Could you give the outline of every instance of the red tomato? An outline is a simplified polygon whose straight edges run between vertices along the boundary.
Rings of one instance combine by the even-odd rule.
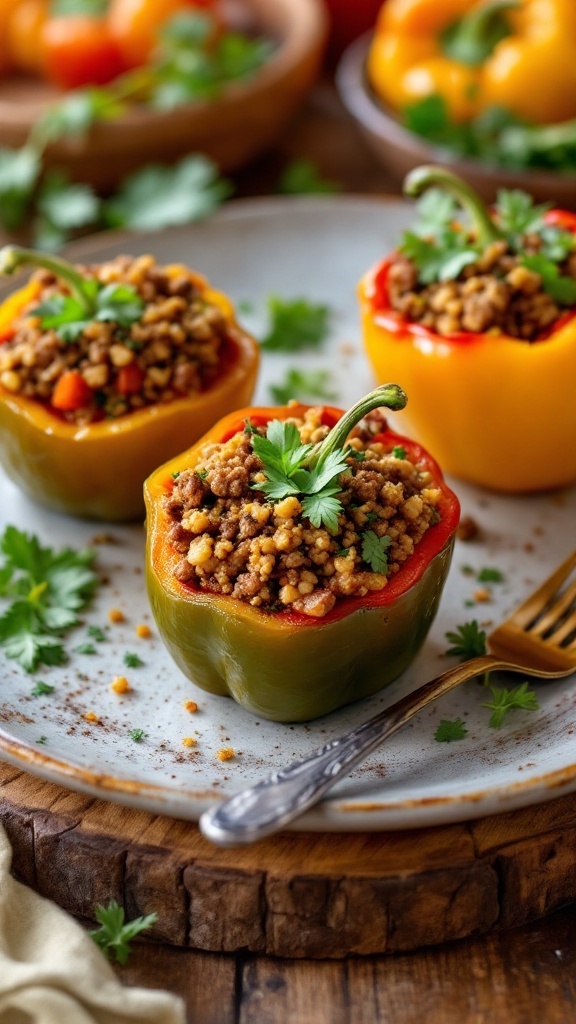
[[[116,41],[112,37],[106,19],[81,15],[49,18],[44,24],[42,34],[43,64],[46,77],[62,88],[71,89],[89,84],[104,85],[118,77],[127,68]]]

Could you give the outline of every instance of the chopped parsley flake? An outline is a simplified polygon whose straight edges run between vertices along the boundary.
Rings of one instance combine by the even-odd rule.
[[[447,720],[441,720],[434,734],[434,739],[438,742],[451,742],[465,738],[468,732],[467,728],[465,727],[462,719],[459,718],[453,721]]]

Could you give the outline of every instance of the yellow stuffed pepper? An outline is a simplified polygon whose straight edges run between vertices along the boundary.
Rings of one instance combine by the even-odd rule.
[[[143,513],[142,483],[155,467],[200,437],[221,415],[247,403],[252,395],[259,361],[258,344],[238,327],[230,302],[199,275],[182,265],[158,266],[152,257],[120,257],[92,268],[78,268],[61,259],[12,246],[0,252],[0,272],[9,274],[28,264],[38,268],[30,283],[8,298],[0,308],[0,462],[13,481],[36,500],[59,511],[83,517],[114,521],[133,520]]]
[[[429,96],[442,96],[453,121],[467,121],[490,107],[502,108],[529,122],[546,123],[562,121],[576,116],[576,5],[573,0],[387,0],[382,9],[368,59],[367,72],[370,83],[378,95],[398,111]]]
[[[529,492],[576,483],[576,405],[572,391],[576,358],[576,214],[534,206],[529,196],[519,191],[501,192],[494,211],[488,211],[474,192],[456,176],[438,168],[421,167],[410,173],[404,187],[413,196],[437,186],[420,200],[420,220],[403,237],[397,250],[364,276],[359,289],[365,345],[378,381],[394,377],[411,396],[410,408],[398,415],[397,426],[426,446],[450,474],[501,492]],[[456,204],[466,207],[472,219],[465,226]]]

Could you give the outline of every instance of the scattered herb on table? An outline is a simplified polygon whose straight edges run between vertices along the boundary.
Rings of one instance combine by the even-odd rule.
[[[98,904],[94,909],[94,915],[100,927],[89,932],[90,936],[108,958],[112,953],[119,964],[125,964],[132,950],[130,944],[136,936],[152,927],[159,917],[155,912],[135,919],[129,922],[125,922],[125,911],[115,900],[111,900],[107,907]]]
[[[0,569],[0,600],[8,600],[9,606],[0,617],[0,643],[7,657],[15,660],[30,673],[40,665],[60,665],[67,659],[62,641],[64,633],[78,623],[78,612],[87,605],[97,585],[97,577],[92,568],[95,554],[89,550],[76,551],[67,547],[58,551],[41,545],[36,536],[27,534],[9,525],[0,538],[0,553],[4,556]]]
[[[525,682],[512,689],[491,687],[492,700],[481,705],[491,710],[492,714],[489,720],[489,725],[494,728],[500,728],[506,715],[511,710],[515,709],[532,711],[540,709],[535,691],[527,689],[529,683]]]
[[[137,743],[141,743],[147,735],[143,729],[139,728],[132,728],[129,734],[131,739]]]
[[[449,631],[444,634],[446,638],[452,646],[446,650],[446,656],[457,656],[461,662],[486,654],[486,631],[481,630],[477,621],[473,620],[468,622],[458,625],[454,631]]]
[[[48,684],[41,680],[38,680],[33,688],[32,687],[31,694],[33,696],[39,696],[48,695],[53,693],[55,689],[54,685]]]
[[[142,667],[144,663],[138,654],[130,652],[125,652],[123,660],[125,665],[130,668],[135,668]]]
[[[468,731],[462,719],[458,718],[455,720],[441,720],[434,734],[434,739],[438,742],[451,742],[463,739],[467,735]]]
[[[105,642],[107,638],[104,632],[101,628],[97,626],[92,625],[87,628],[88,635],[98,643]],[[94,653],[94,650],[89,652],[83,652],[86,653]]]
[[[340,190],[336,182],[323,178],[319,172],[317,167],[312,161],[305,159],[299,159],[292,162],[285,168],[278,184],[278,191],[283,194],[332,194]]]
[[[292,367],[286,371],[283,381],[278,384],[272,384],[269,388],[273,400],[280,405],[286,405],[290,399],[302,400],[309,399],[325,401],[334,401],[338,395],[331,389],[331,373],[325,370],[303,371]]]
[[[95,655],[97,652],[96,647],[92,644],[88,643],[84,643],[74,648],[75,653],[86,655]]]
[[[505,576],[500,569],[492,567],[484,567],[479,570],[476,577],[478,582],[491,583],[501,583],[505,581]]]
[[[36,740],[37,745],[45,745],[47,741],[47,737],[43,735]]]
[[[261,343],[261,348],[267,351],[295,352],[307,348],[319,348],[328,337],[330,326],[331,312],[328,306],[315,303],[303,298],[284,300],[276,296],[269,296],[267,303],[270,322],[270,327]]]

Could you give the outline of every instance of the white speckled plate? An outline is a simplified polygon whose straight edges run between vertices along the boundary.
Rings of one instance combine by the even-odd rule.
[[[251,783],[352,726],[447,667],[445,631],[475,616],[488,628],[502,619],[576,544],[576,489],[540,497],[504,498],[453,482],[466,514],[472,515],[482,528],[484,541],[458,545],[438,618],[419,658],[402,679],[378,696],[307,725],[280,725],[255,719],[230,700],[209,696],[191,686],[173,665],[155,634],[148,641],[135,637],[136,624],[151,621],[142,576],[144,533],[140,527],[110,527],[115,543],[98,544],[98,566],[106,580],[80,628],[67,641],[70,650],[86,639],[87,624],[101,625],[107,635],[93,656],[72,653],[67,667],[42,670],[36,675],[56,688],[49,697],[31,697],[34,680],[0,655],[0,748],[7,761],[63,785],[154,812],[195,820],[210,803]],[[576,678],[539,686],[539,712],[512,712],[502,730],[489,729],[485,690],[475,681],[430,707],[332,792],[331,798],[299,822],[301,828],[332,831],[407,828],[470,818],[524,806],[576,789],[576,750],[574,740]],[[301,359],[306,366],[331,370],[340,402],[347,405],[371,387],[371,376],[360,343],[354,286],[362,272],[392,247],[409,214],[402,202],[347,198],[232,202],[209,223],[150,236],[95,238],[76,247],[83,257],[106,258],[119,251],[154,252],[160,261],[183,260],[195,266],[238,302],[254,307],[245,324],[261,330],[265,297],[272,293],[328,303],[334,310],[332,337],[324,350]],[[38,534],[45,544],[86,546],[103,527],[67,519],[33,505],[0,475],[0,526],[10,522]],[[492,586],[491,602],[470,607],[476,583],[462,566],[498,566],[506,581]],[[440,719],[463,717],[469,732],[464,740],[448,744],[435,742],[433,733]],[[281,380],[289,358],[267,356],[256,401],[269,403],[268,383]],[[133,691],[121,698],[108,689],[113,675],[127,673]],[[127,671],[122,660],[126,651],[138,652],[145,665]],[[107,612],[118,606],[127,616],[124,624],[108,625]],[[223,745],[235,748],[234,760],[220,763],[215,754]],[[192,715],[183,708],[186,697],[198,700],[199,712]],[[129,735],[133,728],[145,730],[144,742],[136,743]],[[197,747],[187,748],[181,740],[188,735],[197,738]],[[83,716],[93,710],[100,724],[89,724]]]

